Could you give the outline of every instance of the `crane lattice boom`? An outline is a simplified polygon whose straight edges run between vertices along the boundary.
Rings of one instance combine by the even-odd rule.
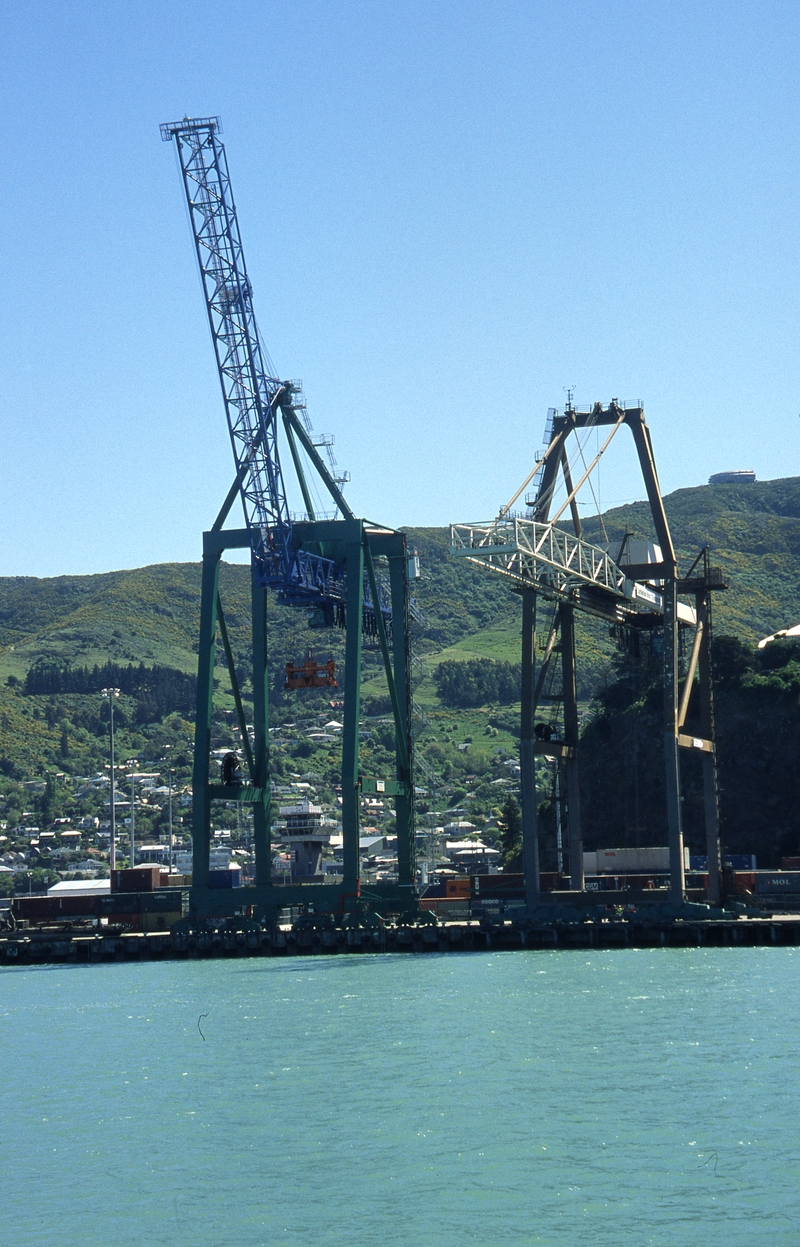
[[[267,351],[262,346],[253,309],[252,288],[247,272],[224,146],[219,138],[219,118],[209,117],[161,125],[162,140],[175,139],[184,183],[247,528],[250,533],[253,558],[262,584],[277,587],[285,600],[341,603],[344,599],[344,572],[340,565],[313,552],[292,548],[292,525],[278,448],[278,418],[292,423],[302,439],[294,406],[303,407],[297,385],[279,380]],[[324,481],[345,514],[350,514],[335,483],[329,477]]]

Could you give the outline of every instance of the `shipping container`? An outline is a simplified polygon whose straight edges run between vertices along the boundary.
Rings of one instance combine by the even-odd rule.
[[[189,893],[183,889],[180,893],[181,901],[179,906],[177,889],[151,892],[117,893],[99,898],[99,912],[108,916],[124,913],[146,913],[169,912],[183,906],[183,898],[187,898],[187,905]]]
[[[736,854],[723,856],[723,869],[738,871],[753,871],[757,869],[755,855],[747,854]],[[704,855],[692,855],[689,860],[689,869],[695,871],[706,872],[708,867],[708,858]]]
[[[470,890],[470,895],[474,900],[502,895],[524,895],[524,875],[516,874],[481,875],[475,874],[469,876]]]
[[[445,885],[444,894],[446,898],[460,898],[469,897],[471,892],[471,880],[469,876],[455,878],[449,878],[445,880]]]
[[[12,908],[15,918],[35,923],[71,920],[96,917],[100,912],[100,902],[108,897],[104,894],[84,895],[72,895],[67,894],[60,896],[45,896],[13,897]]]
[[[729,894],[733,893],[742,894],[753,893],[756,889],[756,871],[742,871],[724,870],[723,875],[723,884],[725,892]],[[686,889],[702,888],[707,893],[708,887],[708,874],[700,871],[693,871],[686,875]]]
[[[213,889],[238,888],[241,884],[241,875],[239,867],[220,870],[210,870],[208,886]]]
[[[473,901],[471,908],[472,917],[480,917],[487,914],[501,918],[511,919],[525,912],[525,902],[523,897],[516,898],[485,898]]]
[[[725,868],[722,874],[722,885],[723,893],[727,895],[753,893],[756,889],[756,871],[736,871]],[[702,875],[704,888],[708,891],[708,873]]]
[[[469,897],[453,898],[433,898],[425,897],[420,900],[420,909],[436,914],[441,921],[469,919],[470,915],[470,904]]]
[[[159,866],[148,865],[124,869],[116,869],[111,872],[111,892],[131,893],[136,892],[149,892],[160,887],[161,871]]]
[[[664,874],[648,873],[639,874],[602,874],[585,877],[585,887],[587,891],[620,891],[631,890],[642,892],[658,890],[669,886],[669,876]]]
[[[760,871],[755,874],[755,887],[757,893],[774,895],[785,894],[800,894],[800,871],[773,872],[765,871]]]
[[[160,888],[173,887],[190,887],[192,880],[191,874],[170,873],[162,870],[160,874]]]
[[[160,913],[143,913],[141,916],[141,930],[144,932],[169,931],[174,924],[179,921],[182,915],[180,910],[173,910]]]
[[[15,897],[11,906],[16,919],[38,924],[106,918],[111,924],[130,925],[131,921],[138,923],[142,915],[154,915],[155,929],[168,929],[174,918],[164,919],[166,926],[162,926],[161,915],[188,913],[189,904],[189,890],[172,889],[154,893],[140,892],[110,894]]]
[[[127,913],[119,913],[105,917],[101,921],[105,928],[123,928],[126,932],[135,933],[142,933],[168,931],[183,916],[179,910],[161,912]]]
[[[781,871],[795,871],[800,870],[800,856],[790,856],[781,858]]]
[[[605,849],[584,853],[584,873],[591,876],[609,873],[619,875],[658,872],[668,872],[670,868],[669,847],[629,848]],[[688,847],[684,847],[684,868],[689,869],[690,864]]]
[[[181,890],[171,889],[160,892],[139,894],[139,913],[169,912],[182,907],[184,900],[188,908],[189,890]]]
[[[725,869],[730,869],[734,871],[752,872],[757,870],[756,856],[751,854],[732,854],[723,857],[723,865]]]
[[[466,881],[470,886],[467,894],[476,899],[486,897],[519,897],[524,896],[524,875],[520,873],[505,873],[501,874],[489,874],[473,875]]]
[[[422,885],[422,895],[427,898],[432,899],[444,898],[446,894],[446,887],[445,889],[446,880],[441,878],[434,878],[426,884]]]

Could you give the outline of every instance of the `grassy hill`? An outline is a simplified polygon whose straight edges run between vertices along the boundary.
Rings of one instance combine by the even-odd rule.
[[[709,546],[713,562],[722,567],[730,583],[729,592],[715,596],[715,629],[752,642],[781,628],[800,622],[800,478],[794,477],[745,485],[715,485],[678,490],[665,498],[665,507],[682,569],[687,567],[702,546]],[[642,502],[608,511],[603,518],[610,539],[621,537],[626,531],[634,535],[652,537],[647,504]],[[599,537],[599,526],[596,521],[586,529]]]
[[[19,685],[32,665],[48,658],[88,667],[107,662],[160,665],[190,673],[195,670],[200,600],[200,566],[195,564],[167,564],[91,576],[46,578],[0,578],[0,755],[26,768],[59,764],[65,720],[69,722],[76,759],[96,757],[90,716],[97,713],[97,698],[75,703],[23,696]],[[751,645],[762,636],[800,620],[800,477],[745,485],[718,485],[679,490],[666,498],[666,507],[683,567],[705,543],[730,580],[730,590],[715,597],[715,631],[730,633]],[[416,701],[429,723],[444,723],[453,741],[461,729],[439,704],[432,674],[438,662],[478,657],[518,663],[519,600],[503,582],[449,555],[447,530],[423,528],[407,530],[421,557],[423,577],[414,590],[421,621],[414,626],[413,650],[417,660]],[[341,663],[342,635],[308,630],[303,612],[270,604],[270,646],[276,672],[274,690],[280,716],[283,663],[303,655],[306,644]],[[246,678],[246,631],[249,615],[249,568],[239,565],[222,565],[221,586],[234,652]],[[586,700],[606,673],[612,652],[606,629],[596,621],[580,619],[581,694]],[[651,537],[646,504],[637,503],[607,512],[603,520],[610,539],[625,533]],[[386,693],[376,652],[365,657],[365,699]],[[226,670],[219,668],[218,705],[231,709]],[[587,536],[603,537],[598,522],[587,523]],[[461,715],[476,732],[487,720]],[[81,737],[80,715],[86,719],[86,740]],[[283,708],[293,714],[297,703],[288,702]]]

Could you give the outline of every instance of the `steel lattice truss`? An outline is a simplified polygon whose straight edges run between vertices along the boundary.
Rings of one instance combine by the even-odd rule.
[[[313,553],[292,549],[292,526],[278,449],[278,411],[294,408],[295,386],[280,381],[260,340],[252,303],[252,287],[247,273],[224,147],[219,138],[219,119],[212,117],[161,125],[162,139],[176,142],[204,292],[247,528],[250,533],[253,557],[262,584],[278,587],[289,600],[326,600],[340,603],[344,596],[344,575],[338,564]]]
[[[455,524],[451,526],[451,553],[515,582],[520,587],[533,588],[549,597],[567,598],[583,585],[602,590],[622,605],[660,612],[663,607],[661,595],[626,578],[625,573],[604,550],[550,523],[515,517],[505,517],[487,523],[471,524]],[[614,608],[610,601],[607,609],[597,612],[606,615]]]

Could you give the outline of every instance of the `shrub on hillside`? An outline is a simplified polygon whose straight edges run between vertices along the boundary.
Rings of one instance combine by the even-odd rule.
[[[507,662],[488,659],[471,659],[464,661],[446,660],[437,666],[434,672],[434,679],[439,699],[444,705],[456,708],[474,707],[489,704],[510,704],[520,699],[520,667]]]

